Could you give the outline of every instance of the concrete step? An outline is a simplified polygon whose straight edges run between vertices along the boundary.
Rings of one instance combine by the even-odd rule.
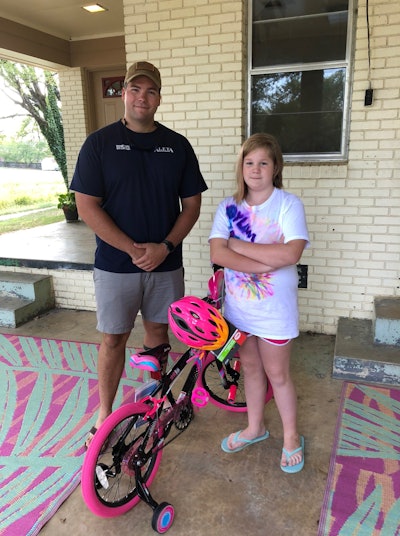
[[[379,344],[375,342],[374,327],[374,321],[366,319],[357,319],[339,318],[334,353],[332,377],[342,380],[383,385],[400,386],[400,345]]]
[[[374,301],[375,312],[374,333],[374,342],[377,344],[398,345],[400,350],[400,297],[376,297]]]
[[[0,326],[7,327],[16,327],[30,320],[36,316],[55,307],[54,289],[53,289],[51,276],[45,276],[33,274],[13,272],[0,272]]]

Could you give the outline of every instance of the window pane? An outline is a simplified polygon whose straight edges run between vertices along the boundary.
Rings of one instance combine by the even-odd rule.
[[[252,76],[251,99],[251,132],[268,132],[276,136],[280,143],[284,154],[341,153],[341,147],[345,78],[345,69],[333,69],[259,75]]]
[[[319,0],[306,0],[302,1],[284,0],[253,0],[253,21],[277,19],[278,18],[297,17],[305,15],[311,15],[316,14],[329,13],[346,10],[348,9],[348,1],[342,0],[326,0],[322,2]]]
[[[347,19],[348,13],[348,11],[276,21],[258,22],[253,24],[252,49],[252,68],[277,65],[342,60],[346,58]]]

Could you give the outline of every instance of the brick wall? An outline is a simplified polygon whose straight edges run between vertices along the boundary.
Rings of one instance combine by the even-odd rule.
[[[182,0],[159,1],[142,3],[132,0],[124,0],[127,64],[146,58],[159,67],[162,75],[162,102],[158,112],[158,119],[167,126],[185,135],[193,145],[209,189],[203,196],[201,217],[184,244],[186,283],[187,292],[201,296],[206,293],[206,284],[211,273],[207,240],[217,202],[227,195],[231,194],[234,188],[233,172],[236,155],[243,138],[245,119],[244,91],[245,87],[244,64],[244,43],[247,39],[243,31],[245,16],[242,2]]]
[[[302,328],[334,334],[338,316],[354,318],[373,318],[373,300],[375,296],[391,296],[400,295],[400,93],[398,81],[400,74],[400,6],[396,0],[370,0],[371,70],[370,77],[374,93],[373,106],[364,107],[364,95],[368,85],[367,31],[365,0],[358,2],[358,16],[356,20],[356,39],[353,88],[351,102],[349,159],[347,164],[306,167],[293,166],[286,168],[286,187],[301,196],[305,202],[313,248],[304,254],[302,262],[309,264],[310,289],[299,292]]]
[[[374,295],[399,295],[400,237],[400,98],[400,9],[398,0],[370,0],[371,66],[371,80],[374,90],[374,104],[364,108],[364,93],[368,85],[367,36],[365,10],[365,0],[359,0],[358,15],[355,19],[356,31],[354,82],[351,100],[351,114],[349,160],[342,164],[285,165],[284,186],[290,191],[300,196],[305,204],[312,243],[312,247],[304,253],[302,263],[309,265],[308,288],[299,291],[301,329],[334,334],[338,316],[372,318]],[[209,188],[203,197],[202,213],[199,221],[185,242],[186,292],[202,296],[205,292],[210,270],[207,240],[217,202],[234,191],[234,170],[236,155],[245,133],[246,117],[245,99],[247,76],[246,56],[247,30],[246,2],[214,0],[162,0],[147,2],[124,0],[127,64],[145,58],[160,67],[163,81],[162,100],[158,115],[159,121],[187,136],[193,145]],[[71,165],[84,138],[84,96],[76,94],[78,118],[72,113],[67,145]],[[73,69],[71,79],[61,76],[64,90],[78,88],[80,73]]]
[[[64,105],[62,109],[64,132],[65,144],[67,156],[68,172],[68,177],[69,183],[71,182],[77,158],[80,148],[88,133],[88,115],[86,103],[86,85],[84,82],[84,71],[80,68],[59,70],[60,88],[61,98]]]

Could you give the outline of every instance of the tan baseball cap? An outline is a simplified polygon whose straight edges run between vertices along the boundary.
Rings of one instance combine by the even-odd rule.
[[[159,90],[161,89],[161,78],[159,70],[155,66],[148,62],[144,61],[140,61],[131,65],[128,70],[125,77],[124,81],[125,85],[135,78],[139,76],[145,76],[152,80]]]

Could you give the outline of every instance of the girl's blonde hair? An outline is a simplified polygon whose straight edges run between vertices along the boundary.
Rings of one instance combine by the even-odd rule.
[[[236,171],[237,191],[234,195],[236,202],[240,202],[245,199],[247,192],[247,186],[243,177],[243,162],[246,156],[251,152],[257,149],[262,148],[266,149],[274,163],[274,169],[273,184],[276,188],[283,189],[283,183],[282,175],[283,165],[283,158],[281,149],[275,137],[266,133],[256,133],[249,137],[243,144],[239,153],[236,166]]]

